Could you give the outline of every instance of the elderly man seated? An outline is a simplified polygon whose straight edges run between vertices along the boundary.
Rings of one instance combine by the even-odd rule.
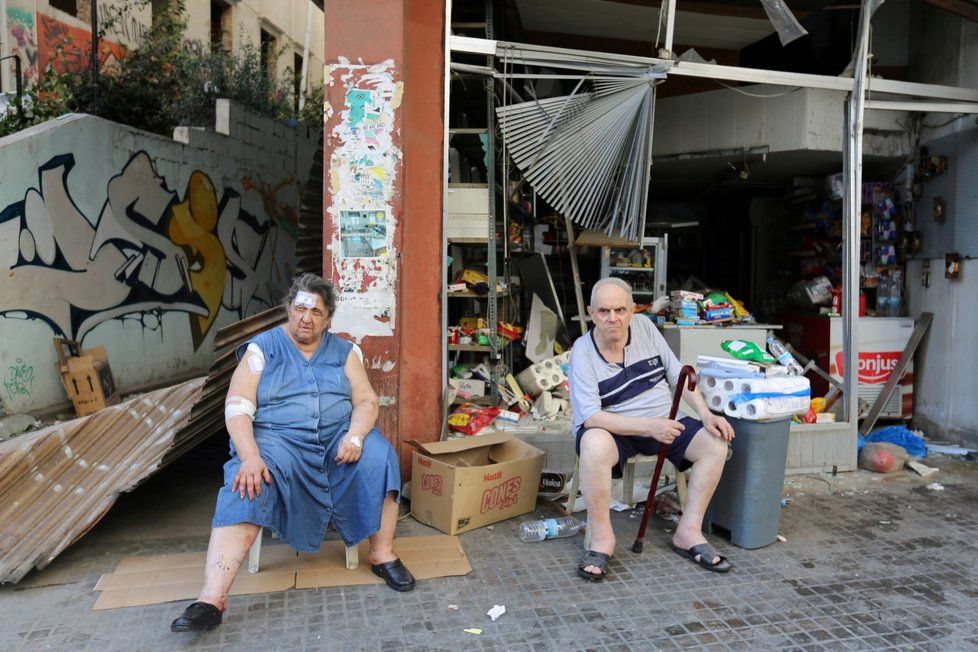
[[[268,527],[299,552],[316,552],[331,521],[347,546],[369,537],[369,559],[373,572],[398,592],[414,589],[414,578],[392,551],[399,508],[400,476],[396,453],[375,426],[379,404],[354,345],[328,332],[336,301],[333,287],[317,275],[305,274],[295,279],[285,299],[289,318],[285,325],[262,333],[238,348],[239,363],[232,377],[225,405],[225,421],[231,440],[231,458],[224,467],[224,485],[219,491],[205,567],[205,583],[199,597],[170,625],[173,632],[208,630],[220,624],[232,581],[261,527]]]
[[[594,285],[588,310],[594,325],[591,331],[576,340],[571,355],[570,386],[582,489],[591,530],[591,548],[585,552],[577,572],[588,581],[602,580],[607,572],[607,564],[617,544],[609,515],[611,479],[622,475],[622,465],[633,455],[656,455],[663,443],[669,445],[667,456],[681,471],[692,467],[684,512],[670,543],[673,551],[713,572],[726,572],[732,566],[707,543],[701,531],[704,513],[719,480],[726,457],[728,441],[735,435],[727,420],[711,413],[698,390],[684,395],[686,401],[698,412],[701,422],[677,413],[677,420],[667,419],[673,397],[670,388],[676,386],[681,365],[653,323],[644,316],[633,317],[634,305],[630,286],[619,278],[605,278]]]

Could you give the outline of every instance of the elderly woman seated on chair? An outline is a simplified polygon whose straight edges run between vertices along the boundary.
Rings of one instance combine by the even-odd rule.
[[[262,333],[238,348],[239,363],[232,377],[225,407],[225,422],[231,438],[231,458],[224,467],[224,485],[219,491],[206,562],[204,587],[199,596],[171,626],[171,631],[198,631],[218,626],[227,607],[228,593],[235,576],[261,528],[270,528],[299,552],[317,552],[330,521],[348,547],[369,537],[369,559],[373,572],[398,592],[414,589],[415,579],[392,551],[399,506],[400,477],[396,453],[374,425],[378,414],[378,401],[355,346],[327,331],[335,308],[335,293],[331,285],[318,276],[306,273],[295,280],[286,297],[287,324]]]

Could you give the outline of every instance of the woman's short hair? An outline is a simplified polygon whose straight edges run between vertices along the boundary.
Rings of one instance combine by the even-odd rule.
[[[283,302],[286,308],[292,305],[299,291],[303,291],[316,294],[322,298],[327,311],[327,317],[331,317],[334,314],[336,305],[336,292],[332,284],[316,274],[308,273],[303,273],[293,279],[291,286],[284,297]]]

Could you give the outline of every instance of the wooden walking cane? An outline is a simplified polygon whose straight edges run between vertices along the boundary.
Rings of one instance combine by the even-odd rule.
[[[669,444],[662,444],[657,455],[657,460],[651,484],[643,513],[639,531],[636,539],[631,548],[634,553],[642,553],[644,546],[644,539],[649,518],[652,512],[655,499],[655,493],[663,464],[669,448]],[[678,381],[669,415],[670,420],[675,419],[684,389],[692,391],[696,388],[696,374],[692,366],[684,365],[680,370]]]

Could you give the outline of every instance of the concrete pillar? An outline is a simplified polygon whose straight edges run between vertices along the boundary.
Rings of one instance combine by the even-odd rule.
[[[325,7],[326,134],[324,141],[324,276],[334,282],[342,294],[332,328],[361,343],[369,376],[382,404],[378,426],[399,451],[403,473],[408,471],[411,447],[403,442],[414,439],[428,442],[437,438],[440,425],[441,369],[442,152],[444,121],[444,3],[440,0],[327,0]]]

